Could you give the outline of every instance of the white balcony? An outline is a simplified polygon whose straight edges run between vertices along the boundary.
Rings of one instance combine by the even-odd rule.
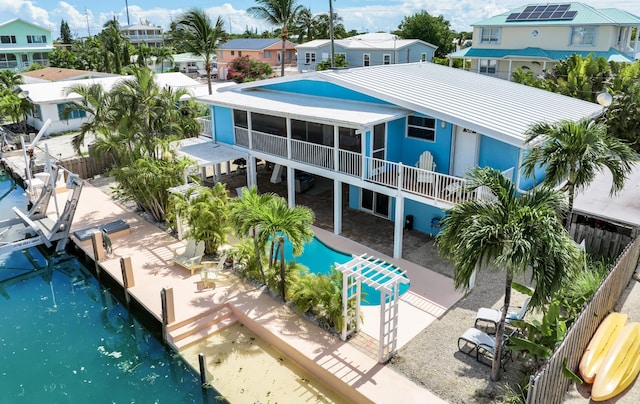
[[[450,205],[485,196],[478,191],[467,192],[465,188],[466,183],[465,179],[405,165],[400,163],[363,156],[359,153],[293,139],[289,143],[285,137],[254,131],[250,134],[247,129],[235,127],[235,144],[241,147],[311,165],[328,171],[327,176],[334,172],[359,178],[365,181],[392,188],[408,193],[420,196]]]

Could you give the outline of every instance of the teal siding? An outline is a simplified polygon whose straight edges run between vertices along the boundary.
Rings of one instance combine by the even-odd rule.
[[[233,112],[231,108],[215,106],[213,108],[214,136],[217,142],[233,145],[235,144],[233,123]]]
[[[286,92],[342,99],[388,105],[393,104],[381,100],[328,82],[311,80],[301,80],[295,81],[261,86],[262,89]]]
[[[513,167],[518,167],[518,161],[520,150],[518,147],[507,144],[486,136],[482,135],[480,141],[480,148],[478,165],[481,167],[492,167],[502,171],[508,170]],[[516,181],[514,169],[514,176],[511,181]]]
[[[523,190],[529,190],[541,183],[545,179],[546,175],[546,168],[543,166],[536,166],[533,176],[529,177],[525,177],[520,168],[520,174],[521,178],[520,179],[519,188]],[[527,155],[527,150],[523,154],[523,158]]]

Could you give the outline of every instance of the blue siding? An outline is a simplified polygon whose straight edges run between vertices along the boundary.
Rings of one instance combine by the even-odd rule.
[[[410,215],[414,215],[414,229],[422,232],[434,235],[439,231],[439,228],[433,228],[431,224],[433,219],[441,219],[446,214],[442,209],[417,202],[409,199],[405,199],[405,216]]]
[[[214,135],[217,142],[233,145],[235,142],[233,124],[233,114],[232,109],[225,107],[215,106],[213,107]]]
[[[518,162],[520,149],[518,147],[507,144],[495,139],[482,135],[480,141],[480,148],[478,165],[481,167],[492,167],[501,171],[507,170],[513,167],[518,167]],[[514,176],[511,181],[516,181],[514,169]]]
[[[353,185],[349,185],[349,197],[348,195],[349,202],[349,206],[350,208],[358,210],[360,207],[360,194],[359,190],[360,188]]]
[[[402,118],[387,123],[387,130],[386,147],[387,161],[404,162],[403,155],[403,144],[404,134],[406,131],[406,118]]]
[[[529,190],[541,183],[545,179],[546,175],[546,170],[544,166],[539,166],[539,164],[536,168],[532,177],[525,177],[520,168],[520,173],[521,177],[520,179],[519,188],[523,190]],[[526,156],[527,151],[525,151],[523,157]]]
[[[418,161],[421,154],[426,150],[430,151],[433,155],[436,166],[436,171],[447,174],[449,172],[452,138],[452,125],[448,123],[443,129],[440,121],[436,119],[436,129],[435,142],[406,137],[406,118],[394,121],[389,125],[388,138],[387,142],[390,153],[388,160],[399,161],[406,165],[413,166]]]
[[[347,89],[347,88],[323,81],[309,80],[301,80],[295,81],[261,86],[262,89],[295,93],[334,98],[388,105],[392,104],[367,95],[362,93]]]

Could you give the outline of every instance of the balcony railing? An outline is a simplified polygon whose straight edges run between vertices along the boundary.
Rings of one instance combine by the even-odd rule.
[[[332,147],[291,139],[291,156],[288,155],[287,138],[280,136],[253,131],[250,137],[248,129],[235,127],[235,144],[239,146],[281,157],[289,158],[294,161],[303,163],[359,178],[372,183],[397,189],[402,191],[421,196],[452,205],[461,202],[482,197],[480,190],[467,192],[465,179],[436,172],[422,169],[395,162],[363,156],[358,153],[346,150],[337,150]]]

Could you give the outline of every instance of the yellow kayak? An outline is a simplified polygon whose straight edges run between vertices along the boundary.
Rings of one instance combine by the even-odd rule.
[[[593,383],[599,368],[606,354],[613,344],[617,336],[623,328],[627,320],[627,314],[613,312],[606,317],[599,326],[586,349],[581,359],[579,366],[579,372],[582,379],[587,383]]]
[[[635,379],[640,371],[640,323],[633,322],[626,325],[619,334],[603,360],[592,387],[591,395],[592,401],[603,401],[614,397],[626,389]]]

